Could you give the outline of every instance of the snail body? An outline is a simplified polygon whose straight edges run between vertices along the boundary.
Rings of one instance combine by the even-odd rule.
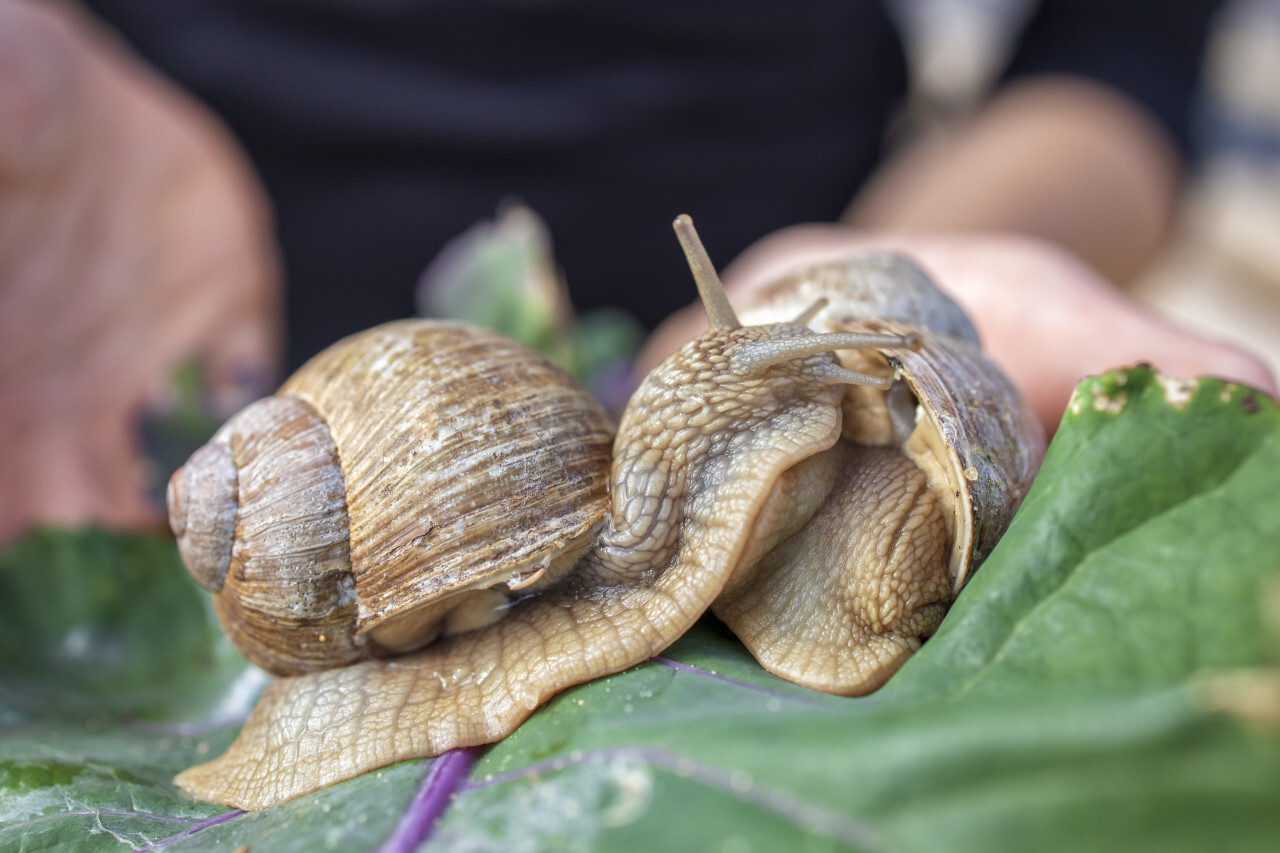
[[[684,633],[713,603],[731,616],[776,574],[777,556],[843,527],[828,505],[866,491],[849,480],[861,450],[841,435],[847,385],[867,384],[894,398],[889,376],[867,376],[841,364],[834,352],[867,347],[897,353],[923,346],[916,330],[814,333],[810,306],[795,312],[788,321],[742,326],[730,306],[687,217],[676,220],[712,329],[686,345],[648,375],[621,417],[610,460],[591,449],[582,465],[583,492],[593,497],[605,481],[603,510],[580,513],[567,535],[557,527],[515,557],[479,574],[460,561],[458,584],[415,579],[407,567],[399,581],[427,591],[427,603],[386,604],[392,623],[404,613],[436,612],[435,586],[464,589],[470,597],[457,632],[435,624],[404,644],[435,641],[406,655],[378,657],[278,680],[269,686],[235,742],[222,757],[181,773],[176,782],[199,797],[249,809],[272,804],[385,764],[503,738],[549,697],[574,684],[628,668],[652,657]],[[352,573],[354,580],[399,556],[418,528],[405,520],[436,512],[438,530],[467,529],[420,502],[399,503],[386,524],[406,531],[386,537],[392,546],[356,546],[357,515],[384,490],[410,492],[412,475],[385,461],[363,464],[350,457],[366,442],[399,430],[395,405],[363,424],[374,405],[359,398],[377,383],[349,380],[354,364],[374,366],[393,359],[389,349],[376,356],[321,355],[310,378],[289,380],[281,394],[319,412],[346,409],[360,426],[331,428],[349,502],[352,565],[366,552],[380,555]],[[231,552],[223,593],[244,560],[208,531],[245,526],[225,506],[202,515],[184,510],[185,530],[201,533],[194,541],[220,543],[216,558],[195,555],[187,561],[198,576]],[[931,631],[955,588],[949,545],[943,541],[924,585],[939,604],[916,626],[919,637]],[[352,645],[394,645],[378,635],[381,596],[357,593]],[[210,490],[211,476],[179,473],[170,499],[178,508]],[[498,492],[519,469],[518,463],[480,465]],[[590,418],[570,429],[593,446],[607,427]],[[946,503],[939,498],[926,526],[947,537]],[[253,440],[237,438],[229,423],[221,440],[236,459]],[[494,416],[491,431],[473,428],[472,439],[493,438],[507,426]],[[830,584],[846,583],[847,571],[827,566]],[[783,606],[777,595],[764,595],[763,613]],[[214,448],[215,467],[225,468],[228,451]],[[538,441],[521,460],[548,455]],[[456,448],[457,453],[477,452],[472,441]],[[933,494],[923,473],[918,491]],[[873,370],[891,373],[872,358]]]

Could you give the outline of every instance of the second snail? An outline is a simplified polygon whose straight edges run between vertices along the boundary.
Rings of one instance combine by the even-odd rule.
[[[803,271],[757,293],[739,321],[687,216],[675,222],[711,326],[648,374],[614,428],[601,407],[545,358],[499,336],[458,324],[414,320],[390,324],[342,340],[307,364],[274,395],[238,414],[173,477],[169,494],[171,520],[186,566],[212,594],[225,630],[250,660],[278,674],[226,754],[178,775],[177,783],[198,797],[246,809],[266,807],[389,763],[503,739],[548,698],[572,685],[630,668],[663,651],[711,608],[768,670],[799,684],[842,695],[861,695],[880,687],[938,626],[964,581],[1000,537],[1034,477],[1044,450],[1044,434],[1018,391],[981,352],[969,320],[918,268],[898,256],[871,256]]]

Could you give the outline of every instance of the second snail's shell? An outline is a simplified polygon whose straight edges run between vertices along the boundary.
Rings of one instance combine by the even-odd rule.
[[[849,386],[844,403],[844,437],[858,444],[897,446],[927,474],[931,486],[949,509],[948,524],[951,546],[948,574],[956,591],[1000,538],[1038,471],[1045,445],[1043,430],[1023,394],[981,350],[975,328],[960,306],[938,288],[923,270],[902,255],[877,253],[802,270],[753,292],[740,312],[745,323],[775,322],[798,314],[822,298],[829,304],[809,322],[815,331],[921,333],[919,350],[843,351],[839,354],[845,366],[857,371],[902,379],[887,393],[872,388]]]
[[[605,514],[613,424],[601,406],[549,360],[509,339],[462,324],[403,320],[351,336],[319,354],[285,383],[277,394],[241,411],[172,480],[169,503],[185,561],[212,592],[226,631],[251,660],[277,673],[290,674],[339,665],[382,652],[404,652],[453,627],[461,631],[499,616],[508,591],[546,582],[572,565],[575,555],[593,539]],[[223,501],[200,503],[221,508],[197,518],[186,510],[200,491],[222,491]]]

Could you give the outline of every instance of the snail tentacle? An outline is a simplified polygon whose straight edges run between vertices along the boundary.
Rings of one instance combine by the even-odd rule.
[[[811,321],[829,305],[830,301],[827,297],[823,296],[814,300],[813,303],[803,310],[795,317],[788,322],[792,325],[801,326],[808,326]]]
[[[674,221],[673,225],[695,280],[711,329],[730,330],[742,327],[741,323],[732,307],[714,266],[693,225],[692,219],[683,213]]]
[[[892,348],[915,349],[920,345],[919,336],[914,334],[898,335],[893,334],[841,333],[816,334],[805,331],[794,336],[760,341],[745,347],[737,355],[743,369],[759,371],[785,361],[837,350],[872,348]]]
[[[852,371],[837,365],[831,364],[815,368],[815,373],[831,384],[841,384],[865,386],[887,391],[893,386],[893,380],[888,378],[873,376],[868,374]]]

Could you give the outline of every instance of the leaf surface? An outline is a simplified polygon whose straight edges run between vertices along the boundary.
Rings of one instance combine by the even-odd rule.
[[[942,628],[882,691],[862,700],[837,699],[795,687],[763,672],[721,626],[708,619],[655,661],[562,693],[501,744],[426,761],[402,763],[261,812],[246,815],[189,800],[170,784],[171,775],[228,743],[263,678],[228,647],[167,541],[93,533],[37,533],[0,560],[0,849],[316,850],[538,851],[795,850],[1271,850],[1280,832],[1280,711],[1257,701],[1276,688],[1278,638],[1266,606],[1280,587],[1280,415],[1272,399],[1212,380],[1180,385],[1141,367],[1084,382],[1046,458],[1044,470],[1006,537],[959,598]]]

